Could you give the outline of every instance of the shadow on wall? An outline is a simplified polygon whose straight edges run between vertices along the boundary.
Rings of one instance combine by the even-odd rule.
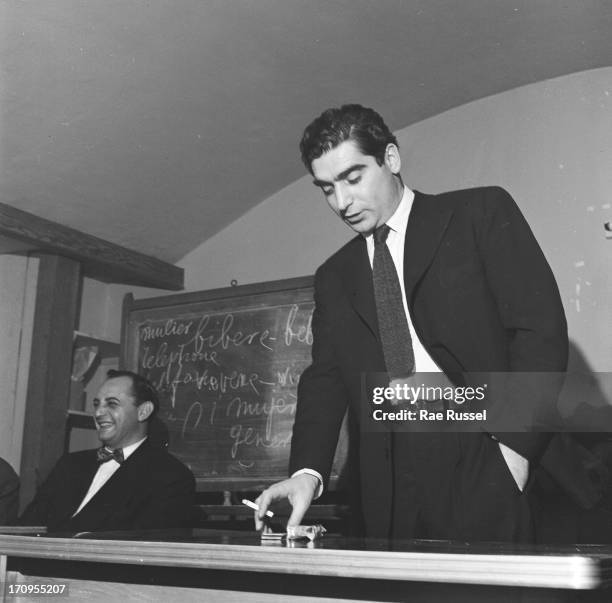
[[[571,431],[583,434],[588,439],[588,434],[607,434],[608,438],[612,437],[612,372],[594,372],[579,347],[575,343],[570,342],[568,373],[566,377],[564,386],[559,397],[558,408],[565,424],[571,426]]]
[[[551,442],[546,455],[554,457],[557,452],[584,477],[577,482],[564,480],[562,471],[557,475],[546,462],[546,456],[542,459],[534,491],[534,512],[538,529],[538,542],[550,544],[583,543],[603,543],[608,544],[612,542],[612,386],[611,373],[597,373],[592,370],[578,346],[570,341],[570,355],[568,372],[564,387],[559,398],[558,408],[565,431]]]

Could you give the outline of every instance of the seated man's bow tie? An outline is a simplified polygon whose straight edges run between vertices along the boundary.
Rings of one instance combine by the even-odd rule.
[[[113,459],[118,463],[121,464],[124,460],[123,450],[120,448],[113,451],[109,450],[105,447],[102,447],[97,450],[97,459],[99,463],[104,463]]]

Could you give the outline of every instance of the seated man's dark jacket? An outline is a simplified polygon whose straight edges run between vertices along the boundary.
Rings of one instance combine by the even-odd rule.
[[[0,525],[6,525],[11,523],[17,518],[18,505],[19,483],[19,478],[12,468],[7,462],[0,458]]]
[[[49,531],[67,532],[159,529],[191,526],[195,498],[195,480],[190,470],[182,463],[163,449],[152,446],[147,440],[136,449],[76,516],[72,516],[84,498],[99,467],[95,449],[65,455],[59,461],[19,520],[22,525],[46,525]]]

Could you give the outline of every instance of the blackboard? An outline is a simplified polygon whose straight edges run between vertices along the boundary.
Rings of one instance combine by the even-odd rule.
[[[121,356],[121,365],[150,379],[160,393],[160,417],[169,430],[169,450],[190,467],[196,477],[199,490],[242,490],[259,488],[287,477],[291,435],[297,400],[297,385],[300,374],[310,364],[312,336],[311,324],[314,305],[312,276],[278,281],[136,300],[130,294],[124,299]],[[330,488],[336,487],[346,463],[347,449],[346,429],[343,425],[332,473]]]

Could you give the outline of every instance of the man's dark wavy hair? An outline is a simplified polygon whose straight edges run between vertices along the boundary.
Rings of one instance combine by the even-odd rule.
[[[152,402],[154,409],[148,420],[149,420],[158,412],[159,406],[159,400],[157,390],[147,379],[140,375],[131,371],[125,370],[116,370],[112,369],[107,372],[107,379],[123,377],[129,377],[132,382],[132,394],[136,401],[136,407],[147,401]]]
[[[389,129],[380,115],[373,109],[364,107],[358,104],[345,104],[338,108],[331,108],[326,110],[306,127],[300,143],[300,150],[303,163],[311,174],[313,161],[347,140],[354,141],[363,154],[373,156],[379,165],[383,164],[385,151],[389,143],[398,145],[396,137]]]

